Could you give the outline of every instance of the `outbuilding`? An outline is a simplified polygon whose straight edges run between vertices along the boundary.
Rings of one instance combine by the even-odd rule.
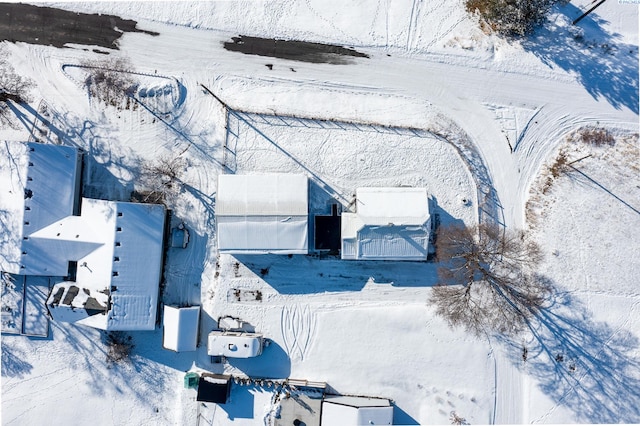
[[[218,248],[221,253],[240,254],[306,254],[308,250],[308,180],[306,176],[295,174],[265,174],[263,175],[220,175],[218,179],[218,188],[216,206]]]
[[[346,426],[375,425],[393,425],[393,407],[389,399],[346,396],[325,396],[322,405],[321,426],[341,425]]]
[[[197,351],[199,330],[200,306],[184,307],[165,305],[163,312],[163,348],[177,352]]]
[[[219,404],[225,404],[229,399],[231,388],[231,376],[218,374],[202,373],[199,380],[197,391],[196,400],[200,402],[207,402]]]
[[[355,260],[408,260],[417,261],[426,260],[428,255],[431,224],[428,195],[425,188],[394,187],[396,188],[358,188],[356,192],[356,212],[342,212],[341,221],[341,258]]]

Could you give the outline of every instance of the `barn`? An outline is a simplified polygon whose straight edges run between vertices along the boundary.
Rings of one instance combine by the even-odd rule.
[[[425,188],[394,187],[396,188],[358,188],[356,192],[355,212],[343,212],[341,220],[341,258],[353,260],[407,260],[418,261],[427,260],[431,225],[428,194]]]
[[[267,174],[263,175],[219,175],[216,208],[218,247],[220,253],[239,254],[308,254],[308,180],[306,176],[294,174]]]

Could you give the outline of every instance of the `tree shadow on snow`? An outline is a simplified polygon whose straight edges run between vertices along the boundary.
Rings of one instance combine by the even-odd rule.
[[[1,377],[22,378],[30,374],[33,367],[26,359],[26,355],[24,351],[6,344],[7,336],[3,336],[1,344],[2,353],[1,354]]]
[[[534,339],[526,344],[527,353],[524,369],[539,382],[540,389],[557,404],[566,407],[575,413],[576,420],[582,423],[640,423],[640,359],[637,354],[639,337],[620,327],[614,329],[606,323],[596,321],[584,305],[568,293],[558,293],[549,307],[542,310],[531,324]],[[514,353],[523,354],[522,342],[510,341]],[[523,359],[519,354],[515,363],[522,365]]]
[[[638,208],[634,206],[620,197],[614,193],[609,189],[599,182],[587,174],[583,171],[572,165],[568,166],[572,169],[566,175],[576,183],[584,186],[591,187],[599,188],[600,189],[613,198],[618,201],[624,206],[628,208],[637,214],[640,214],[640,204],[638,204]]]
[[[110,129],[99,126],[93,121],[78,118],[70,113],[61,113],[57,111],[46,102],[42,101],[36,110],[29,103],[6,103],[17,118],[31,135],[29,141],[74,147],[84,150],[84,163],[82,195],[89,198],[106,199],[118,201],[129,201],[133,190],[133,180],[140,176],[140,168],[143,162],[131,149],[120,146],[117,152],[112,149],[115,144]],[[118,177],[113,174],[116,169],[118,174],[129,178]]]
[[[608,32],[603,26],[608,23],[597,15],[597,10],[582,20],[576,25],[571,25],[572,20],[581,15],[583,10],[570,3],[555,6],[553,11],[558,13],[553,22],[548,22],[530,37],[522,42],[524,48],[533,53],[549,66],[556,66],[568,72],[575,74],[582,85],[596,100],[601,96],[617,109],[628,108],[637,114],[639,105],[638,88],[638,47],[620,41],[622,35]]]

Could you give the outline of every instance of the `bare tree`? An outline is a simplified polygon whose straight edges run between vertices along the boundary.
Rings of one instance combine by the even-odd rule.
[[[88,72],[88,76],[85,80],[85,85],[90,95],[98,99],[108,105],[117,106],[121,105],[135,90],[136,84],[131,72],[132,66],[129,60],[125,58],[114,57],[105,60],[84,62],[82,65]]]
[[[127,362],[130,358],[131,352],[134,347],[131,336],[119,331],[111,331],[103,333],[103,341],[107,348],[106,360],[107,366],[111,367],[113,364]]]
[[[11,63],[6,59],[8,55],[5,49],[0,48],[0,128],[15,128],[17,125],[12,112],[7,102],[22,103],[31,101],[29,93],[35,83],[30,78],[19,75],[15,70]]]
[[[476,14],[494,31],[504,35],[513,36],[523,36],[532,31],[535,27],[543,22],[552,5],[557,1],[555,0],[466,0],[465,5],[468,12]]]
[[[439,282],[434,288],[429,302],[436,307],[438,314],[442,316],[453,326],[461,326],[477,335],[491,331],[507,334],[514,334],[521,330],[531,316],[535,315],[542,306],[550,290],[550,283],[542,276],[531,272],[541,259],[540,248],[522,232],[504,231],[497,226],[481,225],[471,229],[457,226],[443,227],[438,230],[436,253],[441,265],[438,269]]]
[[[179,156],[162,156],[152,162],[142,166],[139,182],[139,189],[132,195],[132,201],[146,203],[160,203],[165,204],[170,203],[178,195],[183,184],[182,175],[186,169],[187,165],[185,159]]]

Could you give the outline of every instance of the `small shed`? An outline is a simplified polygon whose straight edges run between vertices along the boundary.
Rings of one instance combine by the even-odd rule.
[[[199,380],[196,400],[200,402],[209,402],[219,404],[225,404],[229,399],[231,387],[231,375],[226,375],[203,373]]]
[[[321,426],[340,425],[346,426],[375,425],[393,425],[393,407],[389,399],[346,396],[325,396],[322,406]]]
[[[258,356],[262,353],[264,341],[263,335],[256,333],[252,333],[237,331],[223,331],[218,330],[209,332],[207,349],[210,356],[222,356],[230,358],[249,358]]]
[[[200,311],[200,306],[184,307],[165,305],[163,319],[163,348],[177,352],[196,351],[198,342]]]

